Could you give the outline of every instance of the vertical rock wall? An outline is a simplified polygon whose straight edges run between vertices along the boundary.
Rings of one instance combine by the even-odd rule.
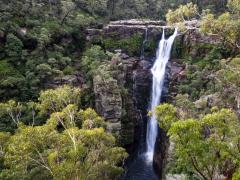
[[[151,83],[149,74],[150,74],[149,68],[144,67],[144,65],[140,59],[135,57],[130,57],[122,53],[118,53],[109,63],[109,65],[104,66],[100,66],[97,74],[93,80],[95,100],[95,108],[97,112],[105,118],[108,123],[108,130],[115,133],[118,138],[120,143],[127,148],[130,153],[135,150],[137,143],[138,145],[140,130],[139,124],[140,116],[140,112],[137,105],[140,101],[140,104],[144,103],[145,105],[139,107],[146,108],[147,103],[146,96],[148,99],[149,95],[148,89],[149,89]],[[136,86],[138,86],[139,92],[136,92]],[[136,80],[137,84],[134,84]]]

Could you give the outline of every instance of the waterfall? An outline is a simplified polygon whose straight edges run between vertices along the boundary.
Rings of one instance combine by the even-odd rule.
[[[165,39],[165,32],[163,28],[163,32],[161,40],[160,40],[156,55],[156,59],[154,64],[151,70],[153,76],[152,87],[150,110],[153,112],[155,107],[159,105],[160,103],[163,88],[166,66],[169,59],[170,58],[171,50],[174,40],[177,35],[177,30],[176,28],[174,34],[167,39]],[[147,139],[146,137],[147,143],[147,150],[146,154],[149,161],[153,161],[154,148],[158,131],[158,125],[154,112],[150,118],[149,118],[147,126]]]

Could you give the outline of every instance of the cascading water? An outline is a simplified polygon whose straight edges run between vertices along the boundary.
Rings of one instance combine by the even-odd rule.
[[[158,179],[154,171],[152,162],[153,158],[155,141],[156,141],[158,126],[155,116],[153,115],[149,120],[147,126],[147,131],[146,142],[145,139],[145,134],[143,129],[144,127],[142,123],[141,130],[141,134],[138,148],[136,153],[128,163],[126,172],[122,179],[127,180],[156,180]],[[159,105],[162,92],[162,89],[164,84],[164,80],[166,65],[170,57],[171,48],[175,38],[177,35],[177,30],[175,30],[174,34],[167,39],[165,39],[164,29],[161,41],[159,42],[159,46],[157,50],[156,56],[156,60],[151,70],[153,75],[152,94],[151,99],[152,97],[151,103],[150,110],[154,110],[157,105]],[[144,45],[147,39],[147,28],[145,34],[145,39],[143,43],[143,47],[141,55],[142,59],[144,56]],[[137,87],[135,83],[133,88],[137,91]],[[141,120],[147,119],[145,115]],[[134,82],[137,80],[134,74]],[[147,150],[145,144],[147,141]]]
[[[177,35],[177,30],[176,28],[174,34],[167,39],[165,39],[165,32],[163,28],[163,32],[161,40],[160,40],[158,49],[156,55],[156,59],[154,64],[151,70],[153,77],[152,87],[151,102],[150,110],[153,111],[156,106],[160,104],[160,101],[162,93],[164,82],[165,72],[167,63],[170,57],[171,50],[174,40]],[[147,131],[147,139],[146,137],[147,143],[147,153],[146,151],[148,161],[152,161],[153,160],[154,148],[158,131],[158,126],[154,112],[148,122]]]

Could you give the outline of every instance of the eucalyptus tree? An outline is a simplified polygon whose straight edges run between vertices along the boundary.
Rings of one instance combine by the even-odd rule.
[[[217,108],[213,108],[211,113],[204,116],[198,119],[179,119],[178,113],[176,108],[168,104],[162,104],[155,109],[155,113],[160,127],[164,129],[167,133],[174,145],[172,157],[174,162],[175,169],[182,169],[182,173],[191,173],[199,179],[207,180],[216,179],[220,179],[221,177],[232,178],[233,175],[237,177],[240,166],[240,151],[239,147],[240,137],[239,135],[240,131],[240,123],[238,118],[234,112],[228,109],[224,109],[218,110]]]
[[[117,146],[115,137],[111,133],[106,131],[106,123],[94,110],[89,108],[85,110],[81,109],[79,105],[80,93],[80,89],[65,86],[52,90],[46,90],[40,94],[39,103],[30,106],[39,110],[41,114],[45,114],[48,118],[44,124],[36,126],[35,124],[26,125],[21,122],[23,118],[21,115],[22,110],[20,104],[12,101],[6,104],[0,104],[1,110],[0,114],[5,111],[9,114],[18,127],[13,135],[6,133],[0,133],[0,166],[3,166],[0,175],[0,179],[17,179],[20,177],[24,179],[32,179],[38,177],[38,179],[53,179],[96,180],[101,178],[110,180],[119,177],[124,170],[117,165],[122,163],[127,156],[127,154],[123,148]]]

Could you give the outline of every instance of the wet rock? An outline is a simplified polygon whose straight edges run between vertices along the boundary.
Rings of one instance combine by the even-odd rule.
[[[177,84],[186,78],[186,68],[184,64],[182,64],[182,60],[180,59],[170,59],[167,65],[165,80],[165,86],[164,84],[163,94],[162,96],[164,101],[170,102],[172,99],[176,94],[176,88],[175,88]]]
[[[167,162],[167,153],[169,145],[169,140],[165,132],[161,129],[162,130],[159,130],[158,136],[156,140],[154,156],[153,163],[155,171],[160,179],[164,176],[163,171],[165,166]]]
[[[182,60],[177,60],[173,59],[175,60],[170,60],[167,66],[168,72],[167,71],[168,75],[167,73],[168,79],[171,81],[180,80],[182,79],[182,75],[183,77],[185,74],[185,66],[182,64],[176,61],[180,61]]]
[[[139,66],[144,70],[149,70],[152,66],[152,62],[144,60],[142,60],[139,62]]]

